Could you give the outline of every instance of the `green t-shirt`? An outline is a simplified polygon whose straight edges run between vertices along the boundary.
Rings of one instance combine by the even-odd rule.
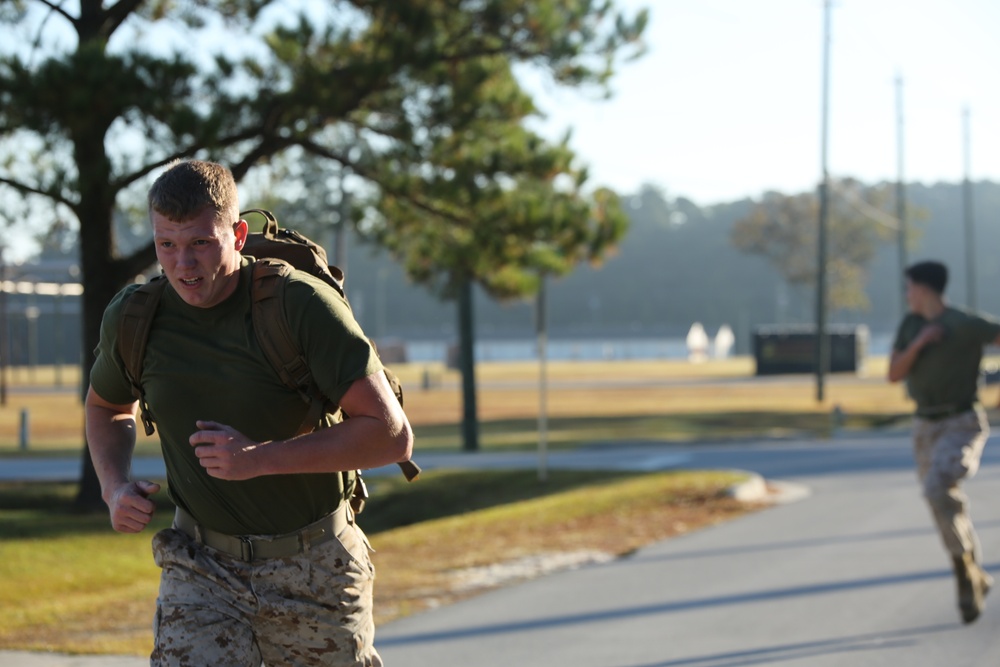
[[[320,473],[263,476],[243,481],[218,480],[206,474],[188,441],[197,420],[210,420],[229,425],[255,441],[279,440],[294,436],[309,408],[299,395],[284,385],[258,346],[251,319],[250,278],[252,258],[244,258],[237,290],[226,301],[208,309],[187,305],[169,285],[162,296],[147,344],[142,380],[149,408],[157,424],[172,500],[209,528],[229,534],[281,534],[301,528],[337,508],[345,494],[341,473]],[[285,309],[291,331],[297,339],[319,388],[335,405],[353,382],[383,369],[346,302],[335,290],[304,272],[295,271],[285,287]],[[137,287],[131,285],[117,295],[105,311],[96,359],[90,379],[95,392],[111,403],[124,404],[134,401],[115,343],[123,298]]]
[[[933,322],[940,324],[945,332],[942,339],[923,348],[914,363],[906,379],[909,394],[916,403],[918,412],[951,409],[973,404],[977,401],[979,373],[984,345],[993,342],[1000,333],[1000,323],[969,312],[947,307]],[[894,342],[894,350],[902,351],[910,344],[929,321],[920,315],[909,313],[901,323]]]

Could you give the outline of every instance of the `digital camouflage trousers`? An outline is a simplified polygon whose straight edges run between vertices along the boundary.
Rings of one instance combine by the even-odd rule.
[[[244,562],[200,544],[185,533],[172,528],[161,531],[153,537],[153,556],[162,573],[154,623],[155,646],[150,661],[151,667],[227,667],[294,666],[381,667],[383,663],[375,649],[372,604],[374,573],[368,541],[361,529],[350,523],[336,538],[293,557]]]
[[[940,420],[931,420],[918,417],[914,419],[914,451],[918,477],[946,550],[953,556],[971,553],[981,562],[979,541],[969,514],[970,504],[967,496],[958,485],[964,479],[971,478],[978,470],[983,449],[989,434],[988,422],[982,408],[978,408]]]

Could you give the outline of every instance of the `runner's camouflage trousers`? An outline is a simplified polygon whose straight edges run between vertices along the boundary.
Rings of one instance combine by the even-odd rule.
[[[293,557],[243,562],[200,544],[181,531],[172,528],[158,532],[153,539],[154,559],[162,571],[154,628],[155,644],[150,663],[152,667],[219,667],[300,666],[381,667],[383,663],[374,648],[374,626],[372,615],[374,568],[370,559],[368,541],[361,529],[351,523],[336,538]]]
[[[960,556],[965,553],[973,553],[977,562],[981,562],[979,541],[970,518],[968,497],[959,487],[959,482],[974,475],[978,469],[982,452],[989,433],[988,421],[982,408],[978,408],[939,420],[931,420],[918,417],[914,419],[914,450],[918,476],[946,549],[952,556]]]

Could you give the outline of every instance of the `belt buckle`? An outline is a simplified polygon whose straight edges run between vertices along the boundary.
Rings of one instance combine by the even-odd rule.
[[[240,542],[241,560],[248,562],[252,562],[254,558],[254,553],[253,542],[250,537],[242,536],[239,538]]]

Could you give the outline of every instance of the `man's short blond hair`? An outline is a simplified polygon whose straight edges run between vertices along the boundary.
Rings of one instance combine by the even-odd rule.
[[[226,217],[233,218],[228,222],[236,222],[239,213],[238,192],[234,177],[228,168],[218,163],[198,160],[175,162],[155,180],[148,193],[148,204],[150,216],[155,212],[172,220],[181,222],[190,220],[209,208]]]

